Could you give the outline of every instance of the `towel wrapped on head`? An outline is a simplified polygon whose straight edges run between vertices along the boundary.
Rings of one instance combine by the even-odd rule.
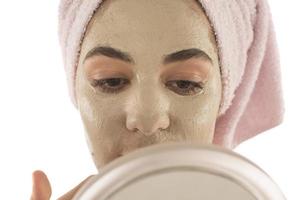
[[[198,0],[200,4],[203,8],[210,22],[215,34],[218,48],[218,53],[220,64],[222,87],[222,97],[214,135],[214,144],[229,148],[233,148],[242,142],[260,133],[276,126],[282,122],[284,113],[283,97],[282,93],[280,63],[275,34],[270,9],[267,0]],[[81,46],[87,26],[93,15],[102,2],[102,0],[61,0],[59,7],[59,23],[58,32],[67,79],[70,97],[75,107],[77,107],[75,91],[75,80]]]

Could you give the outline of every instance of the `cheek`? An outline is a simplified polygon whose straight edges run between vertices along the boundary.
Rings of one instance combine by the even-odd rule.
[[[112,125],[108,123],[115,122],[116,124],[116,116],[113,115],[114,112],[112,106],[106,102],[100,101],[95,100],[93,97],[82,97],[80,101],[80,106],[79,108],[82,120],[87,130],[88,134],[93,135],[99,139],[100,137],[104,137],[108,135],[112,135],[107,132],[107,131],[111,130],[116,126],[110,126]],[[107,128],[110,127],[110,129]]]
[[[212,138],[214,134],[214,130],[217,113],[219,105],[219,100],[215,94],[218,91],[214,91],[215,86],[211,84],[212,85],[207,85],[205,92],[199,96],[196,96],[189,99],[187,98],[183,98],[174,105],[173,109],[177,111],[174,114],[174,119],[178,123],[174,123],[179,134],[183,134],[186,138],[195,139],[206,142],[211,142]]]
[[[103,102],[93,100],[86,97],[81,97],[80,104],[80,112],[82,120],[85,130],[85,134],[88,146],[93,158],[94,162],[98,169],[118,156],[121,150],[119,145],[120,137],[120,122],[116,120],[115,116],[111,115],[109,109],[109,105],[103,106]],[[111,111],[116,113],[116,111]]]
[[[82,118],[83,118],[85,122],[91,123],[95,123],[96,119],[95,112],[95,110],[91,104],[89,99],[86,97],[82,97],[78,102],[79,106],[79,110]]]
[[[197,129],[207,127],[209,127],[212,122],[214,121],[215,115],[214,111],[213,104],[210,102],[199,100],[199,101],[188,104],[181,104],[181,106],[177,111],[178,115],[177,115],[179,120],[182,121],[182,126],[185,127],[189,126],[193,129]]]
[[[81,80],[78,84],[77,97],[79,108],[80,113],[83,120],[85,124],[88,124],[90,128],[101,128],[104,120],[105,118],[105,111],[106,105],[100,97],[96,94],[95,90],[96,89],[91,86],[87,80],[83,80],[83,75],[81,79]]]
[[[200,107],[199,103],[196,105],[198,106],[195,110],[195,107],[191,112],[185,111],[185,113],[182,113],[180,120],[181,127],[177,127],[182,131],[178,132],[183,135],[187,141],[206,143],[212,143],[213,136],[214,134],[215,118],[214,114],[212,114],[210,105],[204,104]]]

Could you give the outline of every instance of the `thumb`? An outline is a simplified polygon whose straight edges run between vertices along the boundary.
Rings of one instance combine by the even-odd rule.
[[[50,183],[46,175],[43,171],[37,170],[32,173],[32,179],[33,183],[31,199],[29,200],[50,200],[51,194],[52,192]]]

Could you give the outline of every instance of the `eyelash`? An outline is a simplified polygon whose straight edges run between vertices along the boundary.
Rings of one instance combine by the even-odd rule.
[[[204,84],[201,82],[196,82],[185,80],[174,80],[166,83],[166,87],[170,88],[174,87],[174,84],[180,87],[180,83],[184,85],[187,84],[189,89],[181,89],[175,88],[175,91],[180,93],[185,96],[196,95],[194,94],[203,93],[204,91]],[[181,93],[181,92],[183,92],[179,90],[183,90],[185,92]],[[192,88],[189,87],[191,86]],[[178,84],[179,82],[179,85]]]
[[[126,83],[130,83],[129,82],[127,79],[121,78],[107,78],[109,79],[93,80],[92,85],[94,87],[100,88],[101,91],[105,93],[116,93],[122,89],[123,88],[116,88],[118,89],[112,88],[110,88],[106,86],[103,85],[107,84],[110,81],[120,80]]]
[[[189,89],[181,89],[175,88],[174,90],[182,95],[186,96],[188,95],[189,96],[194,94],[203,93],[204,85],[202,82],[196,82],[185,80],[174,80],[166,82],[166,86],[167,88],[171,88],[172,89],[176,84],[178,87],[178,82],[184,85],[187,84]],[[107,85],[111,81],[117,81],[118,85],[123,83],[128,83],[130,82],[126,79],[122,78],[107,78],[109,79],[93,80],[92,82],[92,86],[95,87],[100,88],[101,92],[113,94],[114,93],[116,93],[124,88],[125,86],[124,87],[114,88],[112,88],[116,86],[104,86]],[[183,92],[181,91],[179,90],[183,90]],[[192,88],[189,87],[192,86]]]

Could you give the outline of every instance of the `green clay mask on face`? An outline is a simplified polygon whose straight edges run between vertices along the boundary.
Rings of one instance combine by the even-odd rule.
[[[151,144],[184,141],[194,143],[212,143],[217,115],[221,98],[221,81],[216,44],[213,31],[205,14],[199,3],[193,0],[105,0],[90,21],[82,45],[76,77],[76,92],[80,114],[86,131],[87,141],[95,163],[98,169],[120,156],[139,148],[151,145]]]

